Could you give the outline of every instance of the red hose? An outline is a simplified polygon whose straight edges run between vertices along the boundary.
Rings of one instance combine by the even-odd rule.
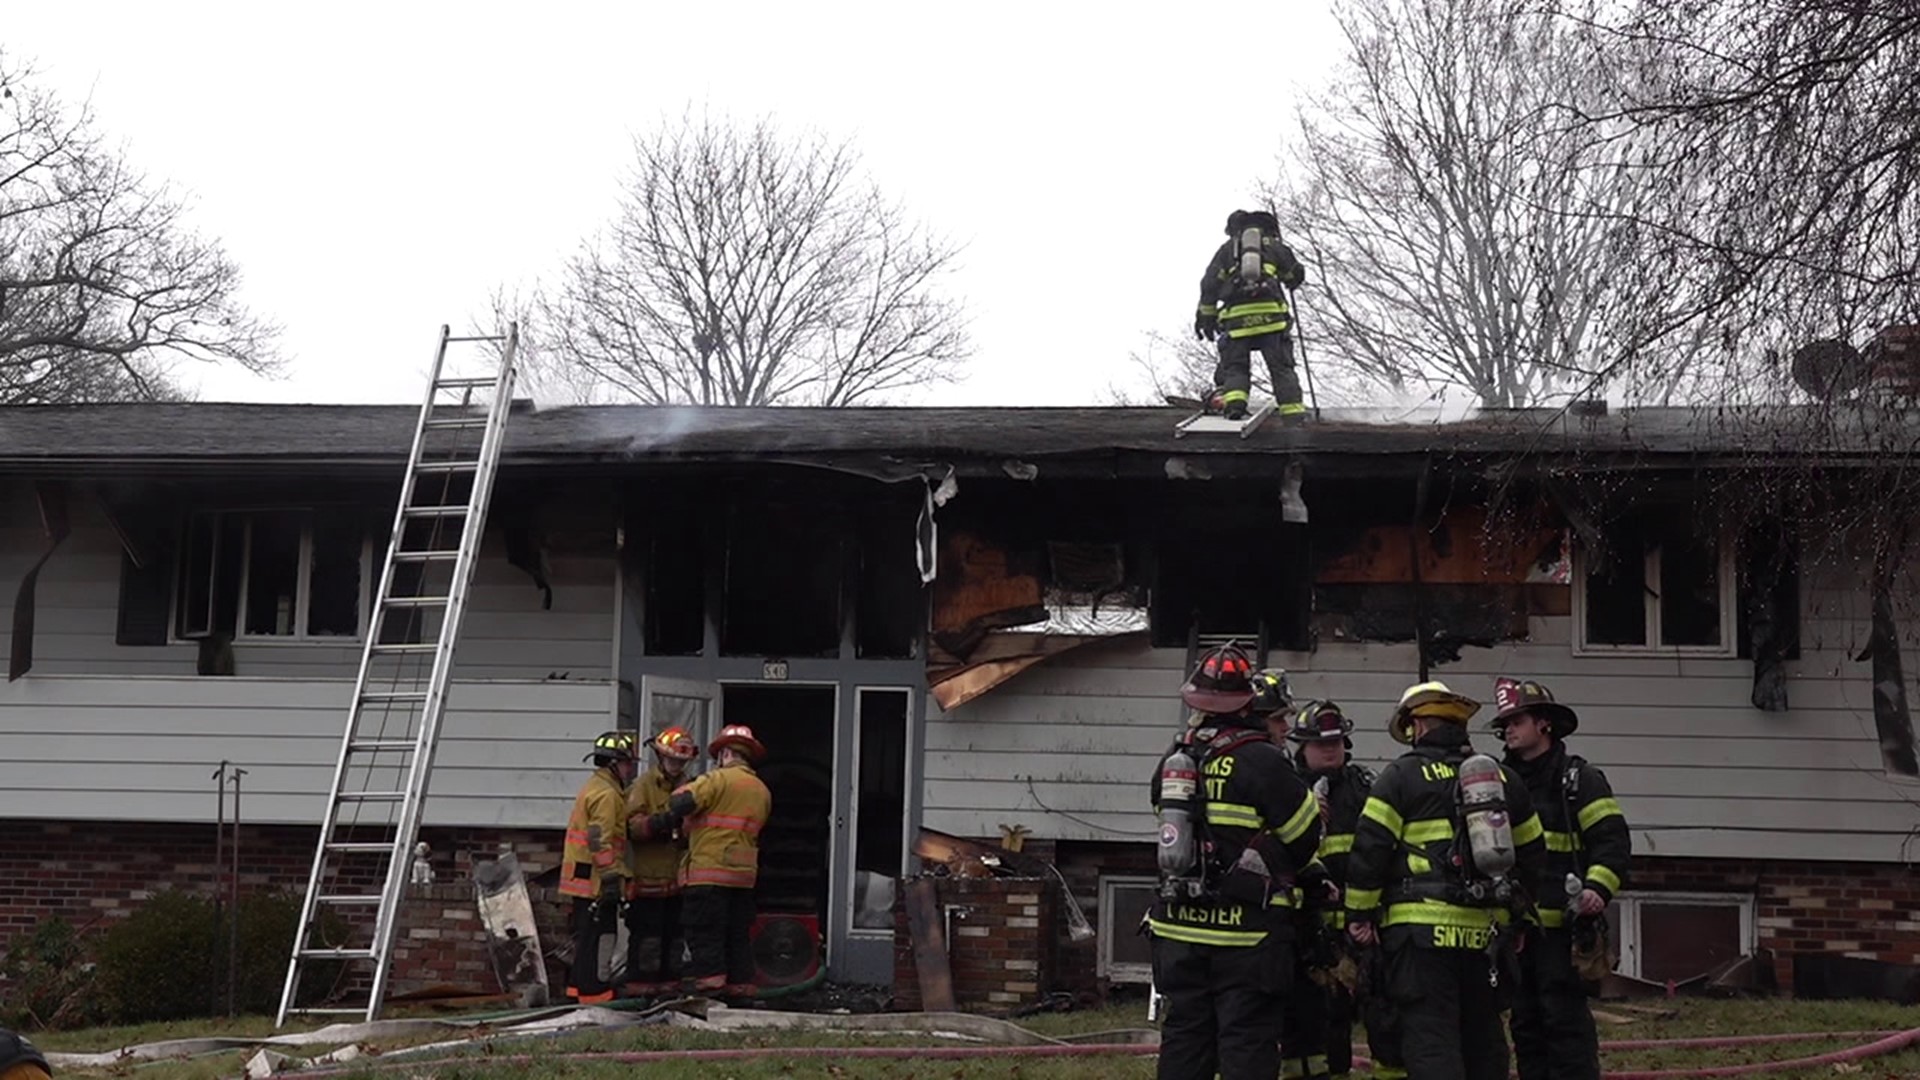
[[[1855,1061],[1895,1052],[1920,1042],[1920,1027],[1884,1037],[1851,1048],[1798,1059],[1706,1068],[1629,1071],[1607,1071],[1608,1080],[1666,1080],[1670,1078],[1694,1078],[1743,1076],[1794,1069],[1816,1068]],[[1766,1035],[1742,1039],[1735,1037],[1730,1045],[1767,1040]],[[1831,1033],[1816,1033],[1809,1037],[1827,1036]]]

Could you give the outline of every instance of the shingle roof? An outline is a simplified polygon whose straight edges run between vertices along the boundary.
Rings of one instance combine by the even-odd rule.
[[[1667,456],[1826,453],[1915,452],[1920,423],[1803,408],[1734,409],[1636,408],[1585,418],[1551,410],[1499,410],[1448,423],[1385,420],[1356,410],[1329,410],[1318,420],[1292,425],[1271,419],[1247,440],[1218,434],[1175,438],[1178,408],[746,408],[622,405],[559,407],[519,412],[511,417],[505,454],[509,464],[860,458],[923,461],[1086,458],[1117,455],[1468,455],[1607,453]],[[398,461],[408,450],[416,406],[185,403],[0,408],[0,464],[135,462],[261,463]]]

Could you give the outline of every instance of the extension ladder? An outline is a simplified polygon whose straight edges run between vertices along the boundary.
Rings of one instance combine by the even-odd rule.
[[[442,326],[427,393],[416,424],[385,558],[372,600],[371,614],[275,1026],[284,1025],[290,1014],[364,1014],[367,1021],[377,1020],[391,968],[393,945],[446,702],[455,650],[479,551],[512,398],[518,325],[510,325],[505,335],[454,337]],[[491,377],[455,378],[444,376],[449,345],[484,344],[498,350],[498,369]],[[332,973],[331,984],[302,987],[302,977]],[[365,821],[362,814],[383,812],[385,820]],[[365,1005],[341,1005],[365,992]],[[325,1006],[303,1006],[302,1001],[323,997]]]

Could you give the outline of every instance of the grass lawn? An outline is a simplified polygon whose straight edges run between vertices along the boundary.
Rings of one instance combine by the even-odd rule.
[[[914,1037],[821,1033],[749,1032],[721,1034],[651,1026],[472,1047],[460,1061],[379,1072],[364,1069],[353,1074],[424,1080],[503,1080],[507,1078],[558,1077],[596,1080],[631,1077],[638,1066],[627,1062],[561,1060],[561,1053],[756,1048],[775,1049],[767,1057],[750,1060],[653,1062],[641,1067],[647,1077],[708,1080],[811,1077],[857,1080],[916,1077],[1030,1080],[1078,1077],[1123,1080],[1153,1076],[1153,1057],[1044,1058],[1014,1056],[991,1059],[915,1060],[784,1055],[778,1049],[925,1045]],[[1642,1008],[1672,1009],[1672,1017],[1645,1016],[1601,1003],[1601,1009],[1635,1017],[1630,1024],[1601,1023],[1602,1041],[1818,1031],[1891,1030],[1920,1026],[1920,1010],[1882,1003],[1682,1000],[1637,1003]],[[1699,1068],[1809,1056],[1867,1041],[1863,1038],[1845,1038],[1749,1048],[1606,1051],[1602,1058],[1608,1070]],[[268,1018],[245,1018],[234,1021],[182,1023],[35,1035],[47,1050],[100,1051],[131,1043],[207,1035],[265,1035],[272,1031]],[[167,1080],[212,1080],[235,1077],[249,1052],[228,1052],[195,1059],[97,1071],[63,1070],[61,1075],[115,1075]],[[1099,1010],[1035,1016],[1021,1022],[1031,1030],[1058,1037],[1146,1026],[1139,1003]],[[1920,1077],[1920,1049],[1861,1062],[1856,1071],[1828,1066],[1764,1075],[1799,1080],[1853,1076],[1869,1079]],[[301,1058],[319,1053],[323,1047],[296,1050]],[[442,1034],[410,1041],[443,1041]],[[533,1055],[532,1063],[512,1059]]]

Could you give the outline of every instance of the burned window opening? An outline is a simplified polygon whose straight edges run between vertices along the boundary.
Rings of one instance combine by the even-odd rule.
[[[1163,536],[1157,555],[1157,571],[1149,607],[1153,646],[1163,648],[1185,648],[1193,631],[1204,637],[1230,635],[1249,642],[1260,640],[1263,630],[1270,647],[1287,651],[1310,650],[1311,568],[1306,528],[1252,523],[1243,526]]]
[[[1685,649],[1732,652],[1733,592],[1725,543],[1711,531],[1700,528],[1692,512],[1679,507],[1667,514],[1650,513],[1613,524],[1607,531],[1604,551],[1582,550],[1583,573],[1579,577],[1583,613],[1579,626],[1581,647]]]
[[[177,638],[196,639],[219,635],[293,639],[357,637],[367,601],[364,568],[369,550],[366,530],[356,515],[281,509],[276,510],[200,512],[189,516],[179,570],[175,626]]]
[[[855,603],[855,656],[876,659],[910,659],[918,656],[927,615],[926,594],[919,575],[914,547],[914,511],[909,507],[870,507],[860,518],[858,579]]]
[[[1149,591],[1145,585],[1133,580],[1123,543],[1068,541],[1047,542],[1048,575],[1041,601],[1046,617],[1006,629],[1011,632],[1103,637],[1148,630],[1150,625],[1148,606]]]
[[[1391,583],[1320,585],[1314,589],[1319,635],[1333,640],[1391,642],[1423,641],[1428,664],[1456,663],[1464,646],[1492,647],[1504,641],[1526,638],[1528,607],[1525,586]]]
[[[652,529],[644,538],[643,589],[644,653],[653,656],[698,656],[705,648],[707,539],[703,529],[696,527]]]
[[[820,505],[773,504],[736,509],[730,518],[726,555],[720,648],[723,655],[777,657],[827,657],[839,654],[842,614],[842,586],[847,538],[841,514]]]

